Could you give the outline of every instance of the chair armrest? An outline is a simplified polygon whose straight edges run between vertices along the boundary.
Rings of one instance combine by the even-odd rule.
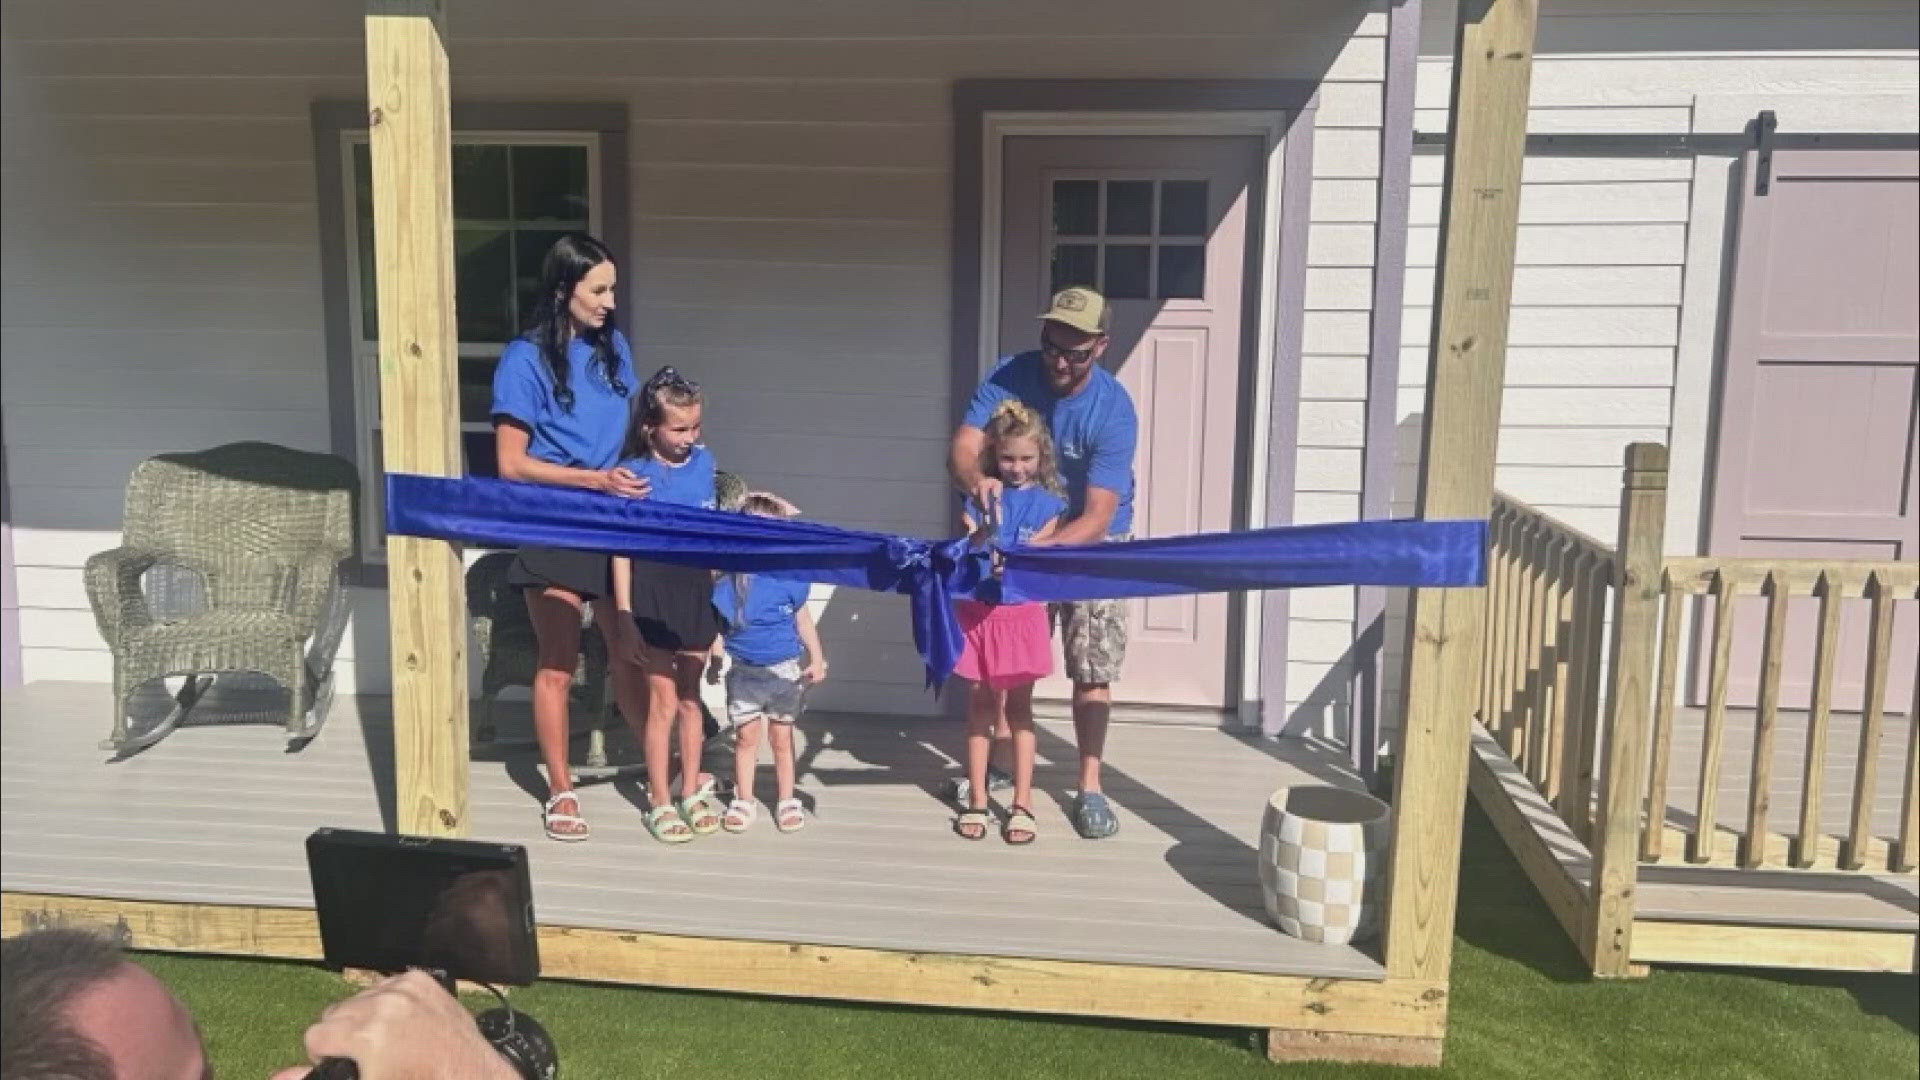
[[[146,626],[152,619],[141,584],[141,577],[164,557],[161,552],[122,546],[92,555],[85,564],[84,581],[97,626],[108,644],[116,647],[123,630]]]
[[[342,560],[333,554],[324,553],[306,556],[297,561],[276,567],[275,571],[279,576],[275,591],[295,621],[300,637],[312,635],[327,612],[334,594],[340,587],[338,568]]]

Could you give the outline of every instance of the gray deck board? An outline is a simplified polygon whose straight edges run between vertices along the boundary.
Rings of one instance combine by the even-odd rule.
[[[1334,753],[1303,743],[1265,743],[1191,725],[1117,724],[1109,746],[1109,790],[1122,823],[1120,836],[1096,843],[1076,839],[1065,818],[1067,787],[1075,779],[1070,725],[1043,722],[1036,808],[1042,839],[1027,849],[958,840],[937,790],[955,772],[960,733],[953,723],[818,716],[804,720],[800,790],[817,814],[799,834],[778,834],[764,812],[755,831],[668,848],[646,837],[636,783],[627,779],[582,786],[583,805],[595,836],[583,844],[556,844],[539,835],[539,782],[528,747],[482,751],[471,772],[472,835],[529,846],[539,918],[550,924],[801,943],[1374,979],[1384,974],[1375,958],[1355,948],[1302,943],[1273,929],[1262,912],[1253,863],[1262,809],[1272,789],[1294,781],[1354,782]],[[310,906],[303,837],[320,825],[381,829],[392,745],[387,701],[342,698],[321,736],[294,754],[271,724],[187,724],[146,752],[115,763],[95,747],[111,713],[106,687],[42,682],[5,694],[0,727],[0,885],[9,890],[186,902]],[[238,693],[226,703],[217,691],[202,708],[209,716],[253,709]]]

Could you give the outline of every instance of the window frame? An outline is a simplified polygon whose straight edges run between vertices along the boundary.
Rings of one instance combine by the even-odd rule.
[[[379,499],[370,497],[383,479],[370,470],[378,455],[378,344],[364,335],[357,233],[359,226],[352,162],[353,146],[367,141],[367,108],[354,103],[316,102],[313,115],[327,354],[327,376],[332,452],[356,463],[364,487],[356,525],[356,555],[349,567],[349,581],[366,587],[386,586],[384,522],[375,518]],[[453,105],[453,139],[456,144],[585,146],[588,154],[588,226],[625,265],[628,227],[627,114],[624,104],[491,105]],[[505,343],[459,343],[457,358],[496,358]],[[487,422],[460,423],[462,438],[492,429]],[[622,274],[617,300],[625,307],[631,278]]]

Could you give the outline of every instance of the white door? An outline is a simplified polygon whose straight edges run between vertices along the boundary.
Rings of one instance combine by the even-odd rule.
[[[1232,529],[1240,459],[1248,254],[1263,146],[1254,137],[1073,137],[1009,137],[1004,156],[999,350],[1003,355],[1038,347],[1038,315],[1053,291],[1071,285],[1091,285],[1109,298],[1114,312],[1112,342],[1103,361],[1132,395],[1142,425],[1135,464],[1134,534],[1140,538]],[[1129,601],[1129,655],[1113,696],[1119,702],[1223,708],[1232,703],[1230,658],[1234,653],[1227,595],[1215,594]],[[1064,698],[1070,691],[1064,677],[1041,683],[1041,698]]]

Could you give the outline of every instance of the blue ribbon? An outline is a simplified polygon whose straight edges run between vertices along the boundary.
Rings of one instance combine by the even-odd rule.
[[[923,659],[928,687],[941,687],[963,649],[953,600],[960,597],[996,602],[1063,601],[1337,584],[1412,587],[1479,586],[1485,581],[1485,521],[1378,521],[1203,534],[1071,547],[1014,547],[1004,550],[1004,575],[993,576],[990,553],[959,539],[942,542],[608,496],[592,492],[478,477],[447,478],[391,473],[386,476],[387,532],[489,547],[540,546],[599,552],[674,564],[903,593],[911,599],[914,644]]]

